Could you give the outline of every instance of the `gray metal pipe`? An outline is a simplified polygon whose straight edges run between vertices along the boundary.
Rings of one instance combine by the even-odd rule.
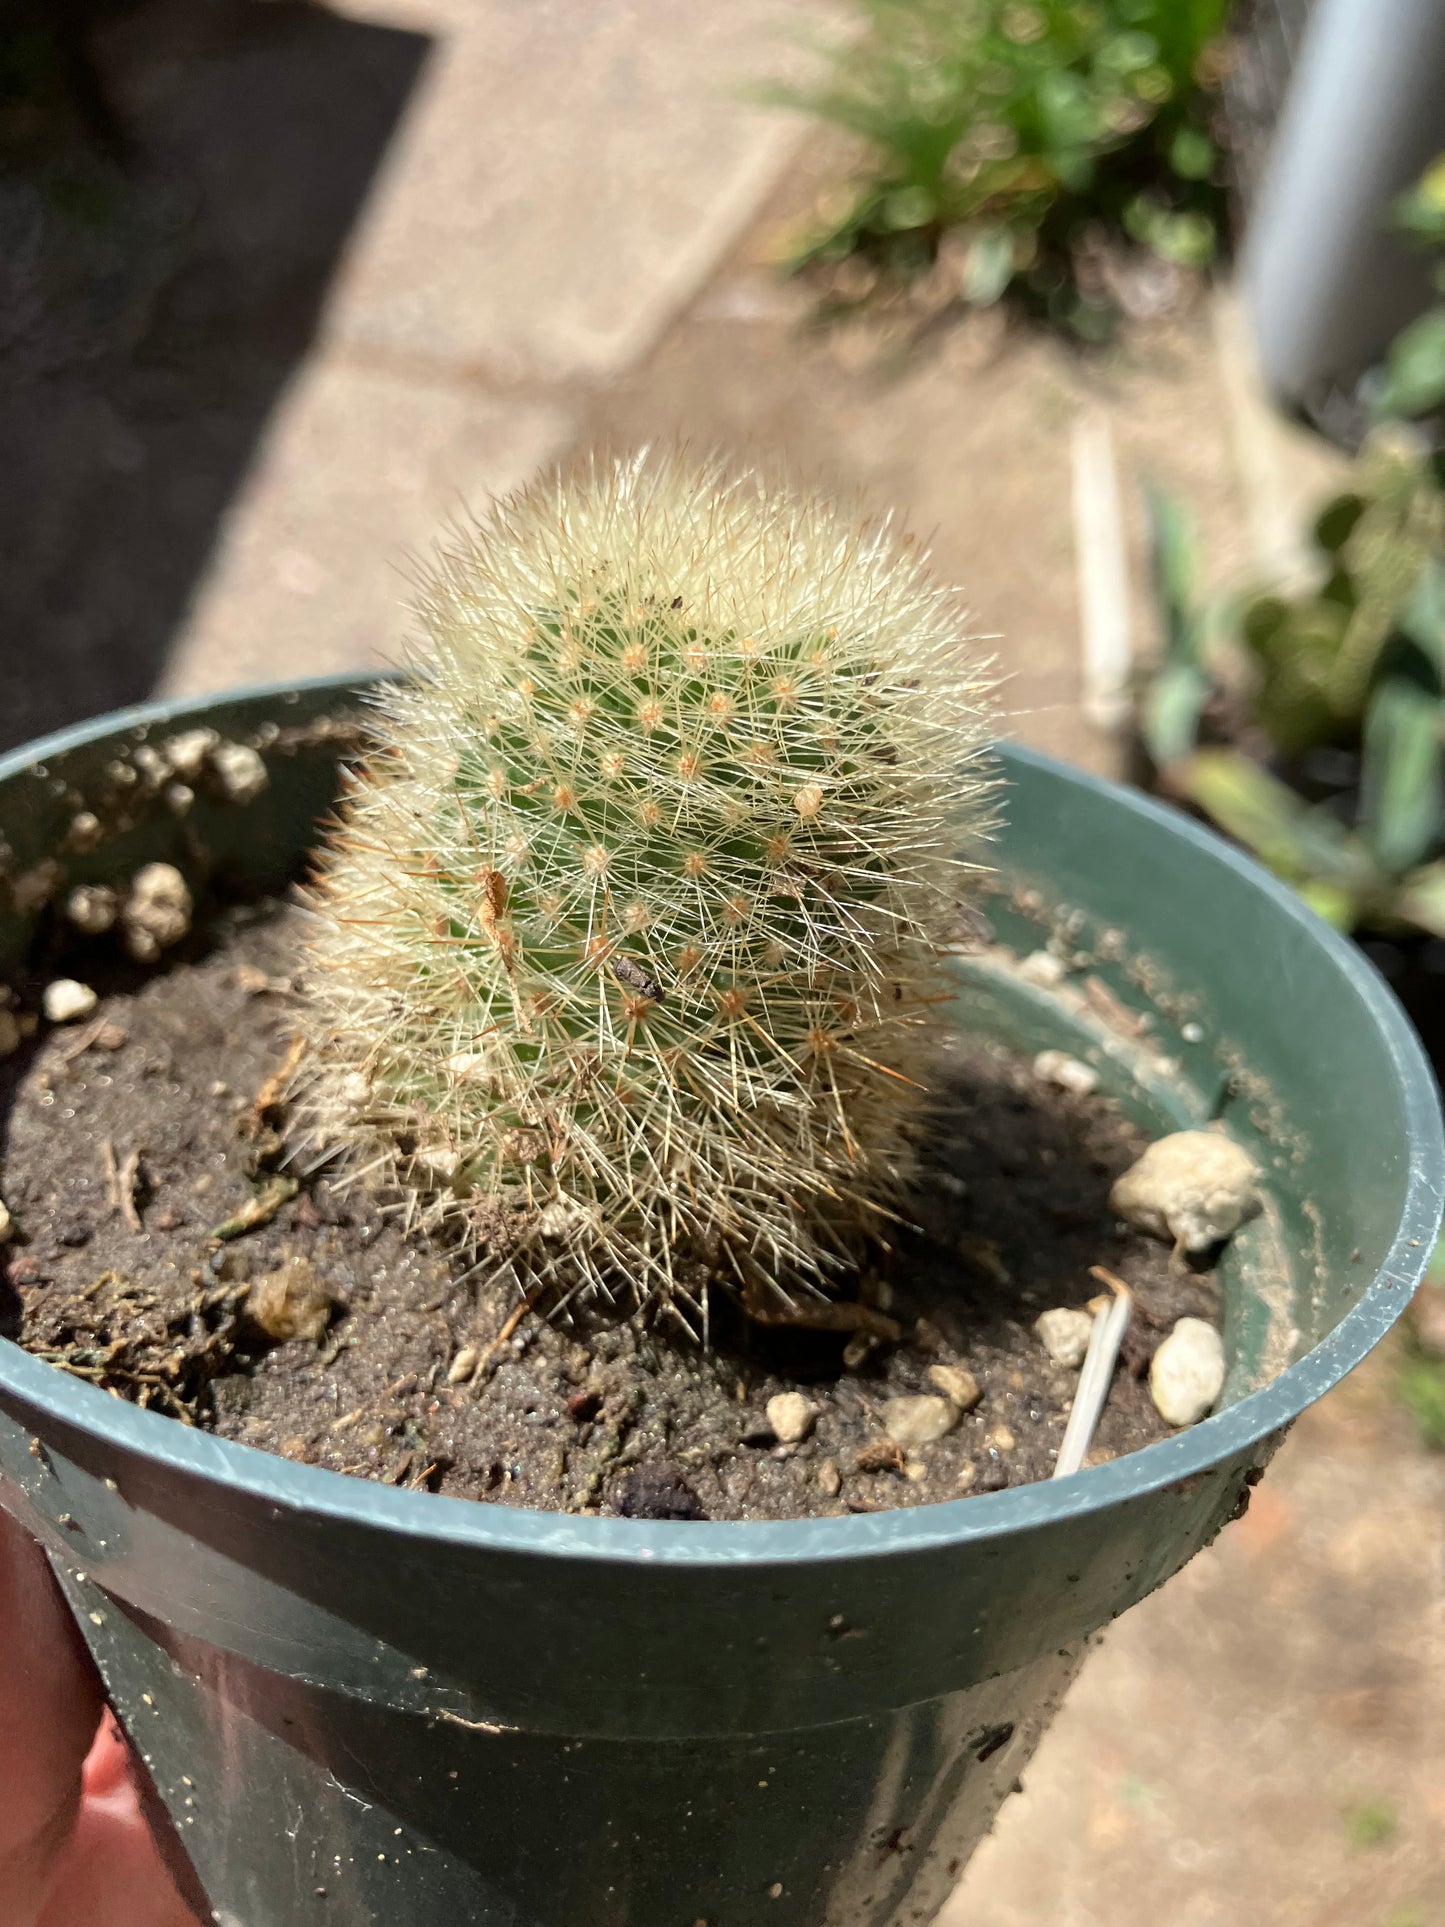
[[[1389,204],[1445,146],[1445,0],[1316,0],[1245,242],[1242,280],[1266,382],[1280,400],[1294,405],[1330,385],[1349,387],[1429,300],[1429,283],[1421,260],[1389,227]]]

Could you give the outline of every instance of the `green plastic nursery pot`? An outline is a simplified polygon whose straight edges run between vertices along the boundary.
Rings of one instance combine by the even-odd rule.
[[[1016,749],[1004,751],[1009,805],[991,914],[998,943],[959,965],[959,1021],[1029,1047],[1064,1045],[1100,1068],[1106,1090],[1157,1131],[1221,1117],[1270,1174],[1271,1208],[1233,1242],[1225,1269],[1228,1380],[1221,1410],[1187,1433],[1070,1478],[912,1510],[776,1524],[664,1523],[545,1514],[395,1490],[260,1453],[119,1402],[4,1343],[0,1348],[0,1499],[43,1543],[216,1915],[228,1927],[560,1927],[880,1927],[930,1918],[1013,1785],[1096,1629],[1154,1590],[1236,1514],[1286,1428],[1377,1343],[1409,1299],[1441,1215],[1442,1145],[1435,1087],[1412,1033],[1372,968],[1265,873],[1204,830],[1146,799]],[[10,894],[0,893],[0,969],[18,971],[57,891],[162,858],[185,866],[199,892],[280,887],[298,870],[332,794],[356,688],[331,682],[124,713],[47,740],[0,763],[0,822]],[[246,806],[200,796],[182,819],[146,797],[145,740],[201,723],[262,749],[271,783]],[[1076,968],[1059,990],[1012,962],[1052,940]],[[76,850],[76,811],[100,818],[100,843]]]

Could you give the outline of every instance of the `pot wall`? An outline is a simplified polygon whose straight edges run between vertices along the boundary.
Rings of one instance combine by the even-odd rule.
[[[960,1017],[1036,1047],[1066,1040],[1157,1128],[1222,1114],[1270,1168],[1278,1209],[1239,1244],[1228,1286],[1229,1408],[1178,1438],[1068,1480],[897,1513],[772,1525],[693,1525],[542,1515],[400,1492],[259,1454],[134,1409],[0,1344],[0,1497],[46,1544],[101,1668],[221,1920],[252,1927],[324,1922],[546,1927],[571,1918],[629,1927],[881,1927],[930,1917],[1020,1770],[1092,1632],[1168,1578],[1238,1508],[1288,1423],[1378,1340],[1408,1298],[1436,1233],[1442,1160],[1437,1102],[1417,1045],[1370,968],[1257,868],[1193,825],[1133,795],[1013,751],[998,935],[1021,951],[1054,936],[1150,1028],[1101,1024],[1022,985],[992,956],[963,967]],[[302,856],[331,793],[346,686],[115,718],[0,765],[0,813],[22,902],[0,917],[0,955],[19,961],[37,920],[35,872],[84,805],[109,833],[49,884],[55,890],[165,856],[219,889],[278,886]],[[137,739],[202,720],[264,748],[271,787],[245,810],[203,797],[181,824],[115,775]]]

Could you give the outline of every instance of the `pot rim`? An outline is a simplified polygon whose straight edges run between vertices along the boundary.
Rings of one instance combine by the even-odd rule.
[[[1305,926],[1357,993],[1389,1053],[1412,1147],[1400,1225],[1383,1264],[1360,1298],[1322,1341],[1263,1388],[1177,1435],[1068,1477],[920,1506],[833,1519],[683,1522],[579,1517],[392,1488],[213,1436],[117,1399],[0,1339],[0,1392],[157,1466],[206,1480],[276,1511],[320,1513],[346,1523],[507,1554],[685,1567],[794,1564],[912,1555],[1034,1531],[1099,1514],[1248,1456],[1337,1384],[1380,1341],[1408,1303],[1435,1245],[1445,1196],[1445,1136],[1434,1076],[1419,1040],[1385,981],[1353,943],[1318,917],[1261,865],[1197,822],[1143,794],[1024,747],[1004,744],[999,753],[1014,767],[1044,769],[1158,824],[1270,896],[1281,914]],[[360,670],[136,705],[71,726],[0,756],[0,783],[67,752],[122,731],[198,717],[222,704],[292,697],[307,692],[362,690],[390,676]]]

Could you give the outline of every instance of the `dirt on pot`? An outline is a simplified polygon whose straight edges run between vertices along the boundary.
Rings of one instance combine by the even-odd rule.
[[[270,903],[227,911],[156,974],[72,956],[66,967],[103,993],[85,1021],[44,1030],[0,1064],[5,1139],[0,1192],[14,1220],[0,1287],[0,1329],[52,1364],[184,1422],[300,1460],[397,1486],[546,1509],[685,1519],[773,1519],[861,1512],[952,1499],[1050,1476],[1078,1373],[1053,1359],[1032,1327],[1044,1310],[1083,1306],[1101,1290],[1091,1266],[1115,1272],[1134,1292],[1137,1313],[1094,1445],[1093,1461],[1137,1449],[1169,1433],[1148,1395],[1151,1354],[1181,1315],[1219,1321],[1218,1285],[1208,1268],[1120,1225],[1107,1205],[1110,1187],[1148,1141],[1103,1095],[1042,1080],[1028,1061],[965,1038],[943,1072],[909,1227],[850,1295],[862,1308],[850,1332],[756,1325],[716,1294],[711,1349],[685,1347],[659,1332],[549,1322],[457,1252],[409,1236],[364,1187],[288,1165],[282,1092],[291,1051],[287,993],[301,953],[300,913]]]

